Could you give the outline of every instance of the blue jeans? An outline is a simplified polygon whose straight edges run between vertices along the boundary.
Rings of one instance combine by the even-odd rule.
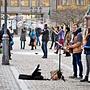
[[[38,45],[38,42],[40,47],[40,42],[39,37],[37,37],[37,41],[36,45]]]
[[[86,64],[87,68],[86,72],[86,76],[89,76],[90,68],[90,55],[86,55]]]
[[[25,47],[25,41],[21,41],[21,49],[24,49]]]
[[[77,53],[73,54],[73,66],[74,76],[78,77],[77,76],[77,64],[79,67],[79,76],[82,77],[83,69],[82,63],[81,60],[81,53]]]
[[[48,58],[47,57],[47,42],[46,41],[42,41],[42,50],[44,54],[44,57]]]

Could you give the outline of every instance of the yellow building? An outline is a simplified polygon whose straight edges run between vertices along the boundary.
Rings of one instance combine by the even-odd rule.
[[[73,22],[78,22],[78,23],[82,22],[82,20],[87,10],[88,5],[89,7],[90,1],[90,0],[56,0],[56,8],[52,10],[53,15],[52,13],[51,17],[52,21],[56,21],[58,23],[67,23],[67,24],[72,21]]]
[[[46,21],[46,20],[48,16],[48,12],[50,5],[50,0],[7,0],[7,9],[8,21],[11,20],[12,21],[16,19],[17,22],[21,20],[21,19],[26,21],[27,20],[37,20]],[[1,10],[0,8],[1,14],[0,12],[2,21],[1,23],[3,23],[4,19],[3,21],[4,17],[4,12],[5,0],[0,0],[0,2],[1,6],[0,4]]]
[[[7,8],[8,18],[10,15],[11,20],[13,17],[17,17],[17,15],[22,16],[24,20],[25,19],[28,19],[35,18],[33,19],[37,18],[42,20],[42,17],[44,21],[49,21],[47,20],[48,18],[49,16],[52,21],[62,22],[67,21],[69,22],[70,21],[65,19],[69,19],[71,14],[72,18],[72,19],[79,16],[76,16],[76,14],[81,15],[81,17],[84,15],[87,9],[87,7],[90,3],[90,0],[7,0]],[[2,13],[1,17],[3,18],[4,10],[5,0],[0,0],[1,2],[0,1],[1,7],[1,13]],[[48,13],[50,9],[50,16],[49,15],[48,17]],[[58,10],[58,14],[57,12]]]

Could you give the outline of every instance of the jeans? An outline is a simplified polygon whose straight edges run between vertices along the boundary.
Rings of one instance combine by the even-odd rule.
[[[52,39],[51,47],[50,48],[52,49],[54,42]]]
[[[40,47],[40,42],[39,37],[37,37],[37,41],[36,45],[38,45],[38,42]]]
[[[21,41],[21,49],[24,49],[25,47],[25,41]]]
[[[77,53],[73,54],[73,66],[74,76],[78,77],[77,76],[77,64],[79,67],[79,76],[82,77],[83,69],[82,63],[81,60],[81,53]]]
[[[47,57],[47,42],[46,41],[42,41],[42,50],[44,54],[44,57],[48,58]]]
[[[90,55],[86,55],[86,64],[87,68],[86,72],[86,76],[89,76],[90,68]]]

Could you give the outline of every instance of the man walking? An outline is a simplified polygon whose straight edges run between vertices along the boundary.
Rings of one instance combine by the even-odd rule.
[[[47,23],[46,25],[45,23],[43,31],[41,32],[42,36],[42,50],[44,54],[42,58],[47,58],[47,45],[49,38],[49,32],[47,27]]]

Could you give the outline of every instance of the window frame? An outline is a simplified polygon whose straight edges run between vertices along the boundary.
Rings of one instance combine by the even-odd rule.
[[[11,0],[10,1],[10,5],[12,7],[18,7],[19,5],[19,0],[17,0],[17,5],[12,5],[12,3],[11,2],[16,1],[14,0],[13,1]]]
[[[23,5],[21,4],[21,7],[29,7],[30,6],[30,0],[27,0],[28,1],[28,5]],[[23,0],[23,1],[26,1],[26,0]],[[21,0],[22,1],[22,0]],[[24,4],[25,4],[25,3]]]

